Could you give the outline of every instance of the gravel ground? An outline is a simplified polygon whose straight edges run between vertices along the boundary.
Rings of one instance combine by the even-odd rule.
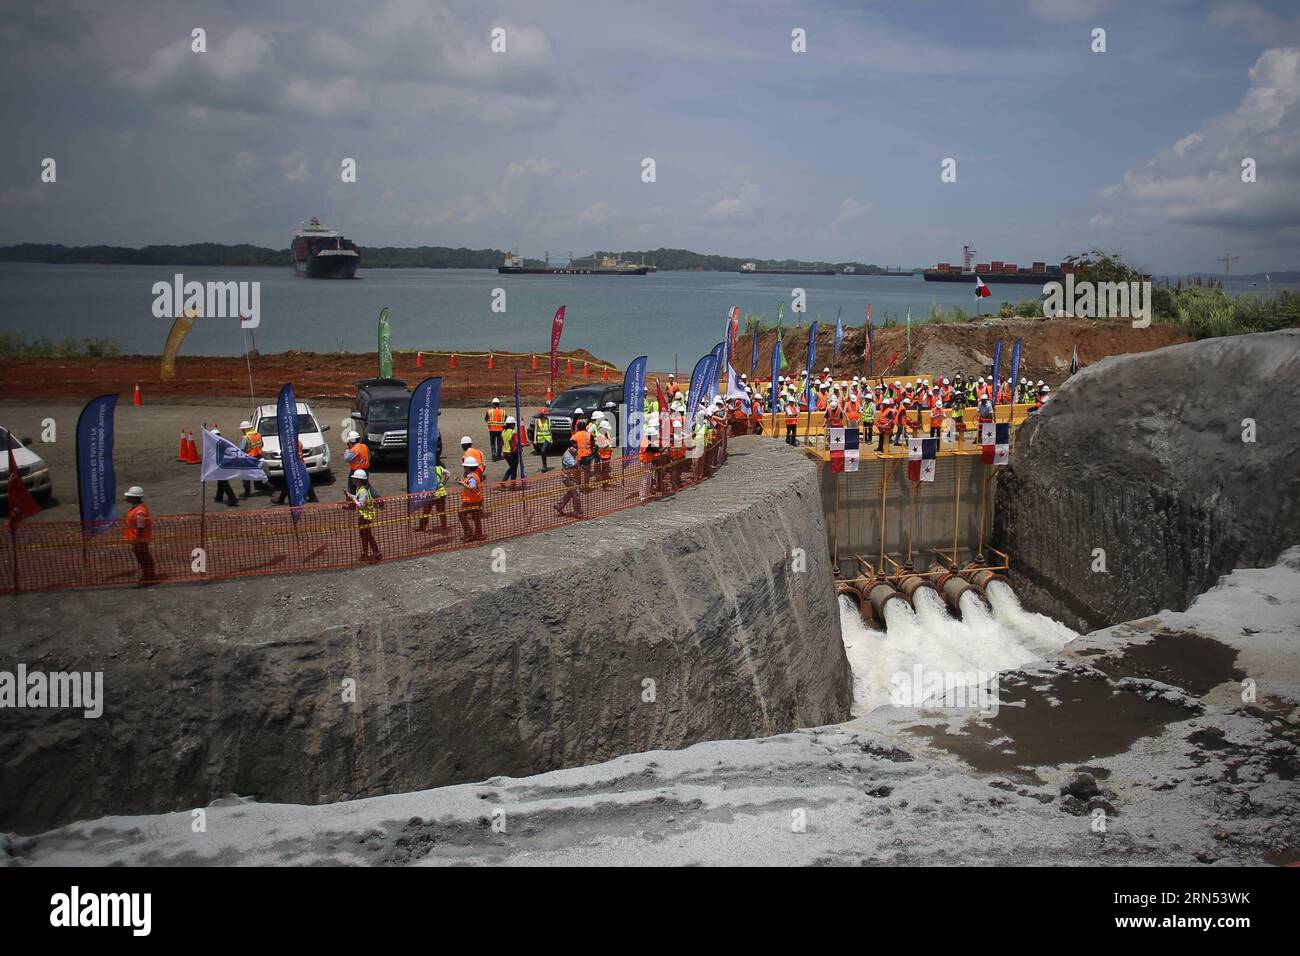
[[[240,421],[251,412],[248,401],[214,401],[203,404],[147,404],[136,408],[128,401],[117,406],[114,456],[119,494],[135,483],[145,488],[149,505],[155,515],[199,512],[198,466],[175,462],[180,429],[193,430],[201,442],[200,427],[204,422],[218,424],[225,436],[235,439]],[[0,402],[0,427],[10,428],[17,437],[33,437],[32,449],[50,464],[54,493],[41,514],[31,520],[77,520],[75,430],[82,403]],[[320,500],[341,500],[345,487],[343,453],[343,423],[351,410],[346,404],[319,404],[309,402],[319,421],[331,427],[325,436],[331,450],[333,476],[316,478]],[[488,436],[482,409],[446,408],[441,415],[446,463],[450,464],[457,451],[459,438],[467,433],[487,455]],[[382,495],[405,494],[405,458],[389,458],[372,468],[376,490]],[[261,492],[241,502],[240,507],[272,508],[270,493]],[[41,442],[43,420],[54,419],[56,430],[54,443]],[[499,480],[505,473],[505,464],[488,462],[488,481]],[[208,483],[209,508],[227,508],[212,503],[215,485]],[[535,470],[539,463],[530,453],[525,466]],[[526,418],[537,409],[530,405],[522,411]]]

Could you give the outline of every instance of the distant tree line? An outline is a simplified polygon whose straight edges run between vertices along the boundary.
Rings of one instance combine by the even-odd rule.
[[[246,244],[199,243],[184,245],[153,245],[137,248],[98,245],[71,247],[59,244],[27,244],[0,247],[0,261],[64,264],[86,264],[188,266],[290,266],[289,249],[274,249]],[[505,255],[500,250],[423,246],[419,247],[358,247],[365,268],[496,268]]]

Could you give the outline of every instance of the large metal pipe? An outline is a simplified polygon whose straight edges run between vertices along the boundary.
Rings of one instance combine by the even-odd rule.
[[[979,595],[983,592],[959,574],[954,572],[946,574],[939,579],[938,588],[950,608],[956,613],[960,614],[960,600],[962,595],[969,591]]]
[[[872,626],[875,622],[872,607],[864,592],[864,588],[849,582],[839,581],[836,585],[836,594],[848,597],[854,602],[864,623]]]
[[[899,589],[911,603],[915,606],[915,595],[917,590],[921,588],[929,588],[938,594],[938,590],[930,580],[918,574],[911,574],[903,576],[899,584]]]
[[[907,598],[886,581],[879,580],[872,583],[866,591],[869,603],[875,615],[876,619],[882,622],[885,620],[884,609],[887,603],[894,598],[907,602]]]
[[[982,592],[986,591],[990,582],[997,581],[1007,583],[1005,578],[988,568],[968,568],[962,573],[965,578]]]

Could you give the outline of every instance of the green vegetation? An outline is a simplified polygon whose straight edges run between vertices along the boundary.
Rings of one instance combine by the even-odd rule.
[[[84,338],[79,340],[71,337],[65,337],[57,341],[41,338],[29,338],[21,332],[0,331],[0,359],[13,360],[48,358],[63,358],[79,356],[98,357],[112,357],[122,354],[118,343],[113,338]]]
[[[1158,320],[1184,326],[1189,336],[1196,339],[1274,330],[1291,327],[1300,327],[1300,294],[1285,289],[1271,295],[1244,294],[1232,296],[1219,287],[1189,286],[1152,290],[1153,312]]]

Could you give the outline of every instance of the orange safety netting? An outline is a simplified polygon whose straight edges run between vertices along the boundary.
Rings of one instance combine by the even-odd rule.
[[[725,441],[718,440],[698,459],[670,460],[665,454],[649,464],[634,456],[613,459],[605,467],[594,458],[589,467],[566,473],[559,470],[513,482],[486,483],[481,510],[462,502],[453,478],[443,500],[426,494],[381,497],[374,522],[364,523],[355,508],[345,502],[302,505],[296,524],[290,506],[224,513],[153,516],[152,538],[146,555],[140,555],[123,539],[122,519],[99,536],[83,539],[81,521],[23,523],[9,546],[0,545],[0,594],[57,589],[135,585],[141,582],[145,562],[152,562],[156,583],[193,582],[246,576],[356,567],[377,560],[399,559],[492,543],[572,524],[579,519],[558,514],[554,507],[562,502],[570,515],[580,506],[582,519],[602,516],[667,496],[708,477],[725,459]],[[372,545],[365,549],[363,530],[368,530]]]

